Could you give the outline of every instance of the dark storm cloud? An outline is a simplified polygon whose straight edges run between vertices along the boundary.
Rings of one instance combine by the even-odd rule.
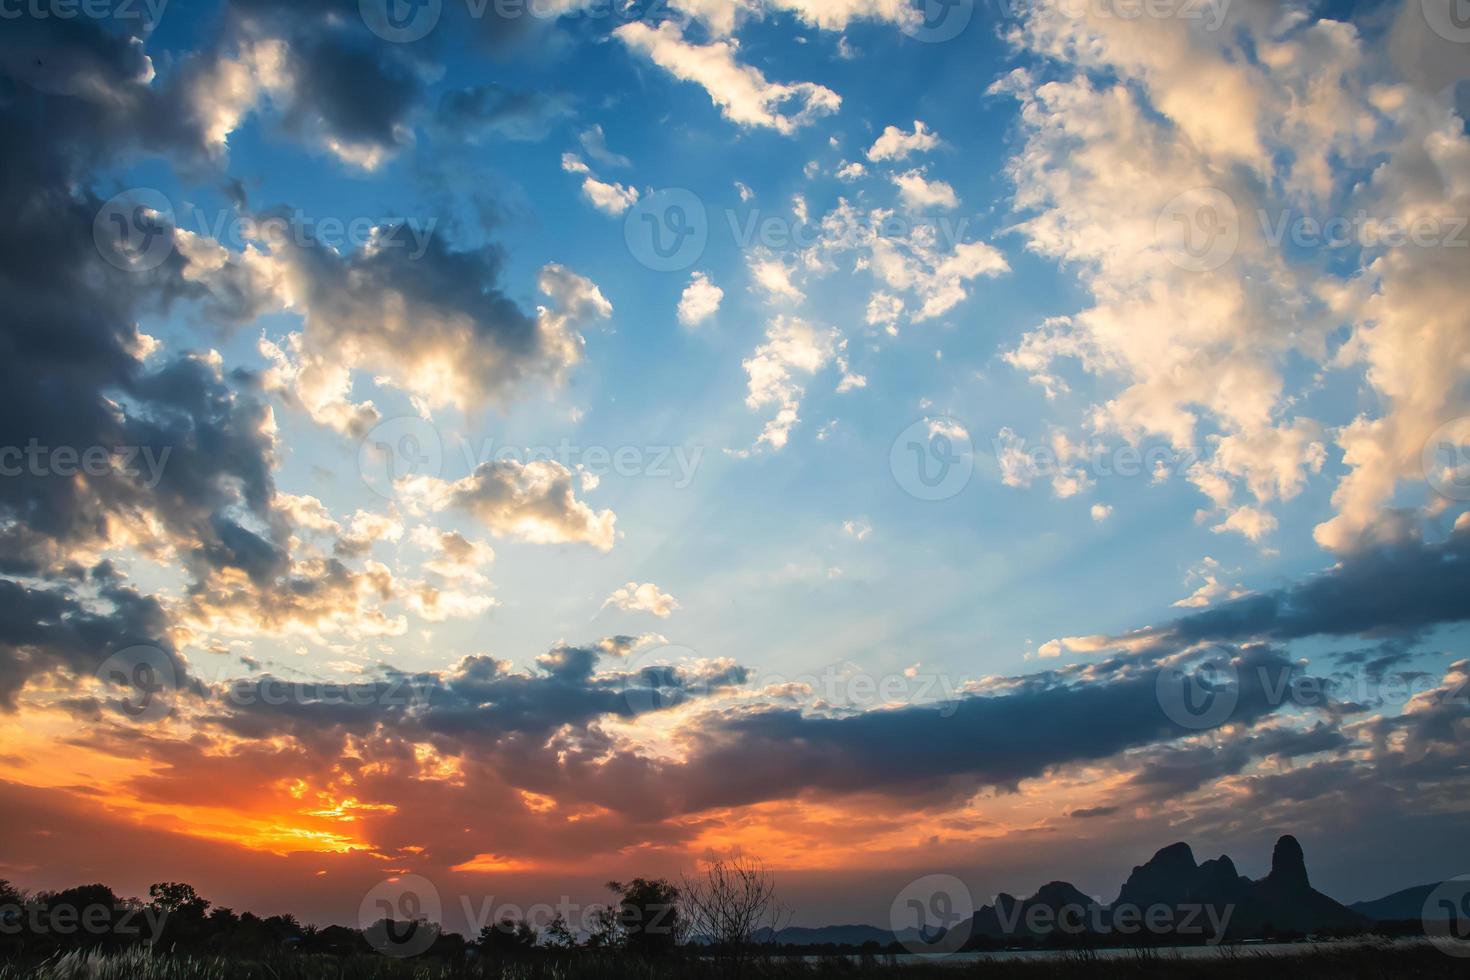
[[[815,717],[794,709],[737,712],[709,719],[694,737],[696,748],[686,769],[692,780],[687,807],[732,806],[789,794],[798,789],[844,793],[920,789],[953,780],[973,790],[983,785],[1009,787],[1061,765],[1105,759],[1132,748],[1195,733],[1167,717],[1157,697],[1158,665],[1132,657],[1119,675],[1107,680],[1060,672],[1038,675],[1005,694],[967,696],[943,705],[870,711],[847,717]],[[1234,659],[1240,679],[1238,701],[1230,719],[1236,724],[1251,726],[1277,708],[1269,694],[1275,678],[1290,677],[1296,666],[1274,651],[1258,647],[1242,651]]]
[[[62,674],[75,678],[93,677],[110,655],[135,644],[157,646],[167,627],[166,615],[156,601],[114,582],[101,582],[100,598],[103,611],[81,602],[65,588],[34,588],[0,578],[0,707],[13,711],[17,693],[32,676]],[[176,663],[175,682],[184,680]],[[159,651],[173,660],[170,651]]]
[[[1348,555],[1336,567],[1286,588],[1227,601],[1209,610],[1187,616],[1158,631],[1184,643],[1232,640],[1254,637],[1287,640],[1317,635],[1361,635],[1370,637],[1414,633],[1438,625],[1470,619],[1470,527],[1462,527],[1441,543],[1429,543],[1417,537],[1407,536]]]
[[[202,135],[171,108],[168,87],[151,85],[139,41],[84,19],[7,20],[0,41],[0,260],[0,308],[6,312],[0,338],[0,446],[6,450],[7,475],[0,482],[0,569],[29,581],[0,580],[7,597],[0,635],[0,705],[10,709],[27,678],[60,670],[89,675],[113,650],[136,643],[166,648],[167,619],[159,603],[123,586],[105,562],[85,584],[72,550],[157,527],[167,540],[139,532],[139,548],[178,547],[193,550],[203,568],[239,567],[257,573],[269,548],[253,547],[242,520],[270,529],[272,444],[265,430],[266,410],[249,392],[236,391],[211,359],[185,353],[144,361],[149,348],[135,326],[139,319],[201,292],[181,275],[186,263],[177,251],[149,272],[133,272],[103,258],[122,231],[98,220],[104,201],[87,189],[92,167],[158,151],[192,163],[204,157]],[[83,473],[74,458],[91,450],[105,455],[109,465]],[[168,227],[141,228],[150,236],[173,234]]]
[[[231,43],[238,45],[261,39],[282,40],[289,48],[285,70],[289,77],[288,91],[276,94],[285,101],[279,107],[286,130],[308,143],[344,143],[356,148],[390,153],[403,145],[423,94],[422,72],[428,65],[415,61],[413,46],[387,44],[368,30],[357,3],[344,0],[231,0],[221,52],[228,52]]]

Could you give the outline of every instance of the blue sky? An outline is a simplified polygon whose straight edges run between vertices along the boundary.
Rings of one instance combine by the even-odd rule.
[[[1426,875],[1444,859],[1456,813],[1435,803],[1464,777],[1435,727],[1465,673],[1463,629],[1470,341],[1463,301],[1470,189],[1465,42],[1440,1],[1339,7],[1181,0],[1144,16],[1123,0],[920,8],[902,0],[682,0],[628,9],[556,0],[538,17],[443,3],[235,0],[165,7],[158,22],[26,15],[1,45],[6,118],[35,148],[0,163],[53,220],[7,233],[18,274],[5,287],[20,316],[6,446],[142,443],[175,453],[159,484],[39,472],[5,485],[1,529],[19,556],[4,581],[39,612],[2,666],[0,732],[36,731],[0,776],[71,812],[62,778],[107,783],[120,840],[167,799],[208,829],[171,832],[284,861],[323,916],[403,866],[451,880],[508,874],[527,890],[646,863],[666,870],[713,846],[764,847],[797,888],[869,917],[918,868],[968,868],[977,890],[1041,872],[1046,834],[1078,840],[1059,853],[1098,883],[1112,880],[1116,853],[1187,831],[1222,847],[1267,836],[1230,815],[1253,805],[1272,829],[1317,832],[1329,879],[1351,890],[1413,884],[1354,864],[1347,843],[1414,815],[1423,822],[1413,866]],[[1331,704],[1250,704],[1206,732],[1131,700],[1140,689],[1223,653],[1242,676],[1261,663],[1345,683]],[[345,718],[305,695],[272,710],[230,702],[231,687],[286,679],[363,687],[406,674],[442,700]],[[155,651],[181,694],[176,711],[144,733],[115,718],[110,662],[141,644]],[[1059,719],[1056,732],[955,750],[1025,703],[1047,712],[1100,691],[1113,713]],[[408,813],[460,813],[513,808],[517,843],[464,839]],[[1344,799],[1421,779],[1407,759],[1415,743],[1442,765],[1427,789],[1337,826]],[[650,665],[676,669],[678,705],[650,713],[617,699]],[[928,763],[905,773],[864,740],[900,722]],[[868,901],[822,882],[855,853],[875,856]],[[99,739],[86,753],[57,752],[49,737],[83,713]],[[663,263],[649,232],[681,227],[704,245]],[[829,749],[799,768],[779,739]],[[1415,684],[1419,700],[1381,696],[1387,675]],[[742,750],[753,754],[747,782],[719,777]],[[398,44],[381,29],[390,9],[416,36]],[[143,769],[104,762],[136,738]],[[929,728],[939,703],[964,706],[951,728]],[[258,793],[251,813],[225,814],[242,786]],[[924,478],[945,459],[957,475],[932,492]],[[238,853],[190,872],[225,876]]]

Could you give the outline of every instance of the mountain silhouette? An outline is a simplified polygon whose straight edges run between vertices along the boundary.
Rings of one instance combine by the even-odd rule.
[[[999,895],[994,906],[982,906],[972,921],[973,936],[999,938],[1037,934],[1028,914],[1037,905],[1054,909],[1068,902],[1088,909],[1087,925],[1095,931],[1124,933],[1127,925],[1152,909],[1169,924],[1151,933],[1189,941],[1190,937],[1211,938],[1217,922],[1229,937],[1242,938],[1282,932],[1307,933],[1362,928],[1370,919],[1311,888],[1301,844],[1289,834],[1276,842],[1269,875],[1257,881],[1240,875],[1228,855],[1198,863],[1189,845],[1179,841],[1160,850],[1143,865],[1135,866],[1111,906],[1102,907],[1065,882],[1053,882],[1023,901],[1006,894]],[[1201,916],[1201,909],[1213,911],[1215,917]]]
[[[1434,886],[1422,886],[1349,908],[1312,887],[1303,850],[1296,838],[1286,834],[1275,843],[1269,874],[1256,881],[1240,874],[1231,858],[1225,855],[1198,863],[1189,844],[1180,841],[1162,848],[1143,864],[1134,867],[1111,905],[1102,905],[1066,881],[1050,881],[1027,899],[1001,892],[992,905],[984,905],[971,917],[969,940],[973,943],[1018,939],[1029,941],[1056,934],[1063,913],[1073,926],[1072,935],[1091,933],[1126,942],[1131,937],[1162,942],[1198,942],[1253,938],[1271,935],[1343,932],[1367,928],[1374,920],[1418,918],[1425,897]],[[872,926],[848,925],[816,928],[788,928],[759,938],[785,945],[857,945],[872,940],[884,945],[911,937]],[[1146,931],[1135,926],[1150,909],[1167,919],[1169,927]]]

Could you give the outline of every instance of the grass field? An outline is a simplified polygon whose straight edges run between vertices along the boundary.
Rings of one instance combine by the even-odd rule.
[[[731,963],[678,958],[648,963],[612,955],[539,956],[515,961],[444,963],[421,959],[395,960],[379,957],[342,958],[295,955],[259,961],[150,954],[138,952],[107,955],[74,953],[38,964],[0,964],[0,980],[309,980],[470,980],[475,977],[508,980],[672,980],[689,977],[793,978],[857,978],[899,976],[913,980],[984,978],[988,980],[1038,980],[1075,977],[1234,980],[1242,976],[1290,976],[1295,980],[1347,980],[1389,977],[1464,977],[1470,961],[1453,957],[1429,946],[1386,943],[1328,947],[1291,955],[1271,955],[1233,946],[1209,958],[1180,958],[1165,951],[1109,958],[1080,954],[1026,961],[934,962],[897,964],[884,959],[766,960],[748,962],[738,969]]]

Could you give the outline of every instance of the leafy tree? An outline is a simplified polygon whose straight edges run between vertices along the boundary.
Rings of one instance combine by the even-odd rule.
[[[480,935],[479,944],[482,951],[489,956],[517,956],[525,954],[535,947],[538,937],[536,930],[526,921],[517,922],[510,918],[505,918],[484,927]]]
[[[684,922],[679,909],[679,889],[666,880],[635,878],[629,883],[609,882],[607,887],[619,896],[617,917],[623,948],[634,955],[651,958],[669,954],[677,948],[684,931]]]
[[[211,903],[200,896],[190,884],[178,882],[164,882],[151,885],[149,889],[150,905],[162,915],[163,928],[157,944],[164,949],[201,946],[205,943],[210,931],[206,917]]]
[[[563,915],[559,911],[548,926],[545,933],[546,945],[552,949],[565,950],[574,948],[577,943],[576,938],[570,929]]]

